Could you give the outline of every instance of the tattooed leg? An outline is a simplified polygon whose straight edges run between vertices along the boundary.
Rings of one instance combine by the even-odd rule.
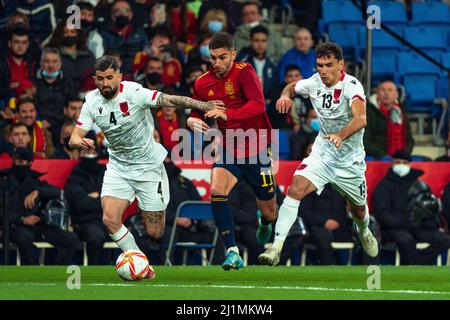
[[[164,232],[165,224],[165,211],[145,211],[141,210],[141,214],[142,214],[145,227],[148,235],[157,240],[162,238]]]

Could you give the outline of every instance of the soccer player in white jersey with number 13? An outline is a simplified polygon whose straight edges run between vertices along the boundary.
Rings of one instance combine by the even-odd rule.
[[[154,123],[150,108],[163,107],[173,107],[198,109],[204,112],[216,109],[225,111],[223,101],[199,101],[186,97],[171,95],[167,95],[157,91],[144,88],[138,83],[125,81],[121,82],[122,76],[119,70],[119,66],[114,57],[108,56],[103,56],[95,62],[95,82],[98,89],[88,93],[78,121],[69,143],[72,148],[85,149],[94,149],[94,141],[85,137],[88,131],[92,129],[94,122],[100,127],[106,138],[109,155],[109,161],[104,178],[101,195],[101,200],[103,212],[103,221],[107,228],[111,237],[123,251],[132,249],[139,250],[133,236],[122,223],[122,215],[131,202],[137,197],[139,208],[143,216],[147,233],[155,239],[160,239],[163,234],[165,222],[165,210],[169,201],[169,188],[167,176],[163,163],[167,153],[163,146],[155,142],[153,137]]]
[[[275,228],[275,236],[273,246],[258,257],[262,264],[275,265],[279,262],[280,253],[289,230],[297,218],[300,201],[308,194],[315,191],[320,194],[326,184],[330,183],[345,198],[363,248],[369,256],[374,257],[378,254],[378,244],[368,227],[369,223],[369,215],[366,202],[365,157],[363,142],[364,127],[366,126],[366,104],[364,90],[360,82],[354,77],[343,72],[344,62],[341,47],[333,43],[323,43],[317,47],[316,51],[318,72],[309,78],[288,84],[284,89],[276,105],[277,110],[282,113],[287,113],[293,104],[291,98],[298,94],[306,98],[310,98],[320,122],[320,131],[313,145],[310,156],[305,158],[294,174],[293,180],[286,197],[279,211],[278,218]]]

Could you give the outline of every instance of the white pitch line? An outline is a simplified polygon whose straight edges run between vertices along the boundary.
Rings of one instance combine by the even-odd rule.
[[[202,285],[181,285],[159,284],[140,284],[139,286],[162,288],[201,288],[206,289],[206,288],[229,289],[256,289],[279,290],[292,290],[315,291],[326,291],[349,292],[379,293],[388,293],[411,294],[423,294],[450,295],[450,292],[436,291],[405,290],[360,289],[354,288],[337,288],[315,287],[289,286],[249,286],[211,285],[206,286]],[[92,286],[123,287],[135,287],[136,285],[132,283],[92,283],[82,284],[81,282],[81,286]],[[6,285],[35,286],[56,286],[62,284],[50,283],[6,283]]]

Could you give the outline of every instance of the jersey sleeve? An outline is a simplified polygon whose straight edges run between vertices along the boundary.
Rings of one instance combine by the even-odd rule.
[[[76,123],[76,126],[86,131],[90,131],[91,130],[93,126],[94,120],[90,111],[89,104],[88,106],[87,100],[83,105],[81,110],[80,115]]]
[[[351,106],[353,102],[353,101],[357,99],[361,99],[364,103],[366,102],[366,98],[364,93],[364,89],[362,85],[358,80],[355,79],[348,82],[344,91],[345,99],[346,97],[349,101]]]
[[[308,79],[303,79],[296,82],[294,89],[295,89],[295,93],[302,96],[304,98],[308,98],[309,96],[310,84],[310,80]]]
[[[161,93],[162,92],[160,92],[156,90],[152,90],[145,88],[140,85],[139,85],[132,89],[132,90],[131,94],[135,103],[141,108],[143,109],[150,108],[155,108],[157,107],[156,103]]]

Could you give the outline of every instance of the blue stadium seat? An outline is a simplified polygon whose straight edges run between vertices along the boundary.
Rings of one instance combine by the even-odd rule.
[[[415,53],[400,53],[397,57],[397,82],[401,79],[405,87],[407,95],[407,112],[428,113],[433,113],[432,107],[435,94],[435,87],[436,79],[438,79],[440,71],[438,67],[434,65],[429,61]],[[439,61],[439,56],[432,55],[435,59]]]
[[[319,22],[319,28],[322,33],[329,31],[329,23],[335,22],[344,23],[348,22],[362,24],[363,22],[362,14],[354,4],[350,1],[323,1],[322,4],[322,18]]]
[[[394,78],[396,67],[396,55],[402,51],[402,45],[400,42],[383,30],[379,29],[374,29],[372,32],[372,81],[375,83],[385,78]],[[365,52],[366,42],[366,28],[362,27],[360,30],[360,46]],[[398,26],[390,29],[401,36],[403,36],[403,28]]]
[[[441,55],[441,62],[445,67],[450,68],[450,52],[447,52]],[[442,70],[442,76],[444,77],[448,77],[448,73],[444,70]]]
[[[449,79],[447,78],[443,78],[441,79],[437,79],[436,82],[436,92],[435,97],[438,98],[443,98],[448,100],[450,98],[449,93]]]
[[[428,162],[433,161],[430,157],[418,155],[412,155],[411,157],[411,161],[414,162]]]
[[[338,43],[343,49],[344,56],[348,61],[348,59],[353,60],[359,57],[359,46],[360,48],[359,39],[359,30],[362,26],[358,23],[348,23],[334,22],[329,24],[328,34],[331,41]]]
[[[412,23],[415,25],[428,25],[435,24],[444,26],[448,26],[450,23],[450,7],[448,4],[441,2],[422,2],[418,3],[416,2],[411,3],[412,9]]]
[[[432,74],[438,76],[440,72],[439,68],[421,56],[415,53],[406,52],[398,53],[397,60],[397,66],[398,76],[402,77],[407,74]],[[440,62],[441,56],[436,54],[431,54],[432,57]]]
[[[279,133],[279,159],[282,160],[289,160],[290,158],[290,145],[289,136],[287,131],[280,130]]]
[[[390,162],[392,161],[392,157],[387,155],[383,157],[379,160],[382,161],[386,162]]]
[[[409,27],[405,28],[404,32],[404,36],[406,40],[418,47],[429,53],[433,54],[444,53],[447,48],[447,32],[446,28],[434,26],[430,27],[421,26],[423,27]]]
[[[381,22],[391,27],[400,26],[406,26],[408,22],[407,17],[406,9],[404,3],[392,1],[372,1],[368,2],[368,6],[371,5],[376,5],[380,7],[381,17]]]

